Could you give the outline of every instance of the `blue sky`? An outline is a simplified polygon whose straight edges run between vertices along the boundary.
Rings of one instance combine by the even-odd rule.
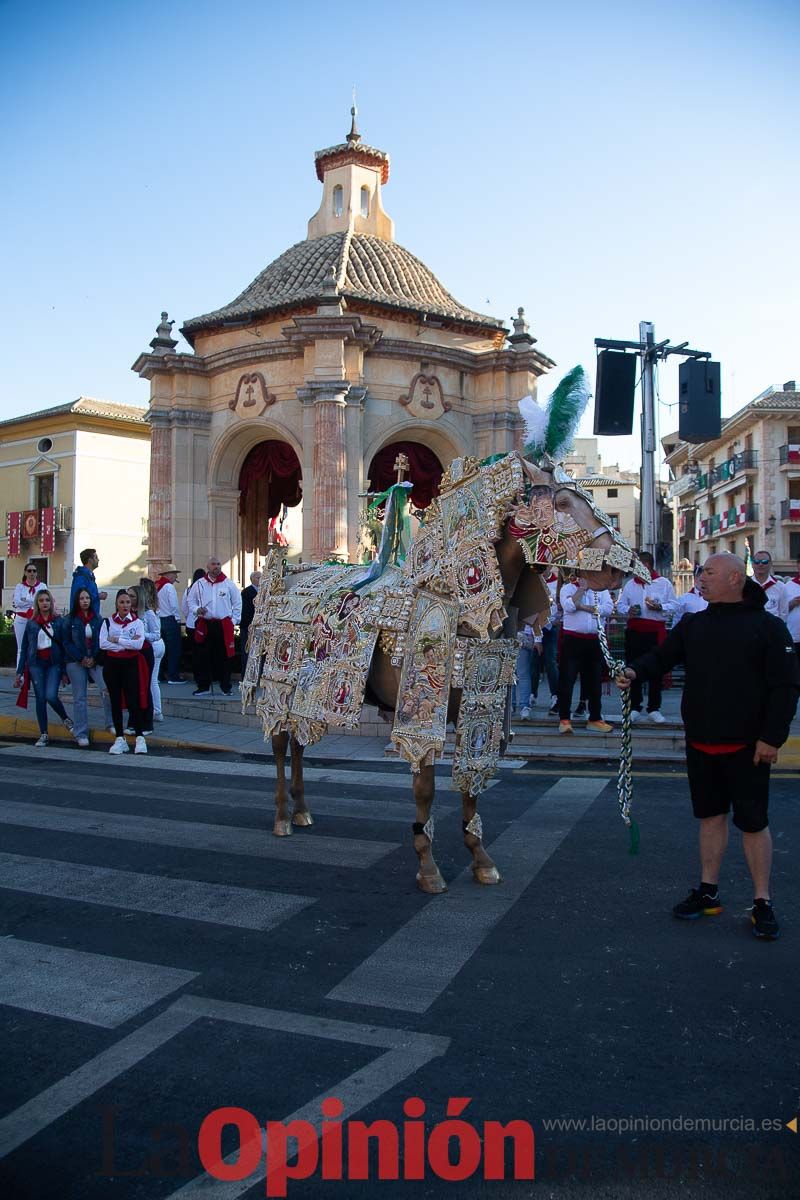
[[[129,370],[166,307],[178,323],[229,301],[272,259],[303,236],[321,195],[313,166],[313,151],[340,140],[348,128],[351,87],[356,83],[363,138],[391,153],[392,175],[383,197],[400,242],[425,261],[460,302],[506,320],[523,304],[541,350],[559,363],[541,396],[577,361],[594,376],[594,337],[636,338],[640,319],[654,320],[656,336],[710,350],[723,364],[723,412],[731,413],[769,385],[800,377],[797,288],[800,271],[797,219],[800,7],[786,3],[541,4],[405,3],[276,5],[256,2],[16,3],[0,0],[0,143],[4,180],[0,193],[0,253],[3,359],[0,419],[86,395],[146,405],[149,387]],[[676,424],[677,364],[661,369],[661,432]],[[634,465],[639,457],[632,438],[605,441],[605,460]]]

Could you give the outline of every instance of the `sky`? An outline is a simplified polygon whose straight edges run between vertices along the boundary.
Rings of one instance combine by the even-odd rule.
[[[391,178],[382,195],[400,242],[425,262],[461,303],[506,321],[523,305],[538,347],[558,365],[539,385],[544,399],[568,369],[581,362],[594,382],[596,337],[637,340],[640,320],[654,321],[656,337],[710,351],[722,364],[723,415],[731,414],[766,388],[800,376],[797,291],[799,267],[800,6],[779,0],[633,3],[527,3],[494,8],[471,1],[278,5],[250,0],[38,3],[0,0],[0,163],[0,323],[4,369],[0,394],[0,419],[88,396],[145,406],[149,386],[129,369],[166,309],[177,324],[228,302],[287,247],[303,239],[322,192],[313,167],[314,151],[344,139],[354,83],[363,139],[391,154]],[[677,428],[677,359],[659,369],[659,432]],[[638,466],[636,437],[602,440],[603,461]],[[591,435],[591,410],[579,433]]]

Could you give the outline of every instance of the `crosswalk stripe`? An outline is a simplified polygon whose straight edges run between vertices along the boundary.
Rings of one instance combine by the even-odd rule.
[[[196,1016],[171,1007],[87,1062],[0,1120],[0,1158],[5,1157],[54,1122],[193,1024]]]
[[[127,778],[138,772],[155,771],[244,777],[273,782],[276,776],[274,760],[265,758],[262,762],[224,762],[199,758],[183,759],[153,754],[152,756],[108,756],[103,761]],[[304,765],[304,777],[307,782],[335,783],[403,790],[410,795],[412,787],[411,772],[403,770],[399,772],[388,770],[353,770],[335,767],[316,767]],[[86,763],[87,751],[73,750],[52,746],[34,755],[30,745],[15,746],[0,749],[0,762],[22,758],[28,763],[60,761]],[[437,792],[459,792],[449,775],[441,774],[436,777]],[[489,781],[488,788],[496,786],[499,779]]]
[[[25,1010],[113,1029],[197,977],[196,972],[10,938],[0,938],[0,1003]]]
[[[564,778],[549,789],[499,836],[488,849],[504,874],[504,882],[499,887],[478,887],[472,882],[470,869],[465,869],[452,885],[447,898],[432,900],[326,995],[329,1000],[421,1013],[429,1008],[478,949],[492,929],[511,908],[607,784],[607,779]]]
[[[397,849],[397,844],[374,840],[331,837],[309,831],[298,831],[293,837],[276,839],[267,828],[254,830],[227,826],[90,810],[81,810],[41,804],[4,800],[0,810],[0,823],[137,842],[145,844],[177,847],[199,851],[207,851],[341,867],[367,868]]]
[[[316,901],[311,897],[203,882],[5,853],[0,853],[0,887],[4,889],[208,923],[262,931],[272,929]]]
[[[322,792],[306,791],[306,799],[313,813],[345,817],[361,817],[381,822],[411,822],[414,818],[414,807],[410,792],[407,801],[385,799],[378,795],[368,799],[348,796],[331,796]],[[243,808],[261,811],[271,816],[274,810],[273,796],[265,792],[260,795],[241,789],[214,787],[213,792],[199,794],[187,792],[186,785],[159,782],[157,794],[137,795],[136,802],[155,803],[166,800],[225,808]],[[107,781],[98,776],[86,775],[77,779],[64,773],[33,772],[20,768],[20,779],[24,776],[26,792],[49,788],[53,793],[74,792],[84,795],[108,795]],[[437,817],[455,811],[458,806],[452,803],[436,802]],[[6,771],[5,775],[8,780],[12,773]]]

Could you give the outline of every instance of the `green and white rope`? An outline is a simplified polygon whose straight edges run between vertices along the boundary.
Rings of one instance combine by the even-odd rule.
[[[617,787],[620,815],[630,831],[630,840],[629,853],[634,854],[638,853],[639,843],[639,831],[638,826],[631,816],[633,796],[632,767],[632,732],[630,688],[621,690],[622,715],[622,736]],[[599,604],[595,602],[594,611],[597,624],[600,647],[612,681],[625,671],[626,663],[622,660],[614,659],[611,653],[604,624],[599,611]]]

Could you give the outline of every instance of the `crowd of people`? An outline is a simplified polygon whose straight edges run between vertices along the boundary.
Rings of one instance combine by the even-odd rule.
[[[80,564],[74,571],[67,611],[59,612],[51,591],[39,580],[36,565],[28,563],[12,598],[17,649],[16,687],[21,691],[17,704],[27,708],[30,686],[34,692],[39,736],[36,747],[48,746],[48,708],[54,712],[81,748],[89,748],[88,688],[99,688],[105,727],[115,735],[109,753],[117,755],[129,752],[128,736],[134,738],[134,754],[147,754],[147,737],[153,733],[155,724],[163,721],[161,685],[182,686],[190,682],[180,674],[183,649],[182,624],[191,647],[195,698],[209,697],[216,681],[223,697],[232,695],[232,675],[237,667],[246,668],[246,642],[261,572],[251,573],[249,586],[242,590],[222,572],[220,560],[213,556],[195,572],[192,581],[178,598],[179,569],[169,562],[156,580],[145,577],[115,593],[111,612],[103,615],[103,602],[109,599],[107,591],[98,589],[95,573],[100,561],[96,550],[90,547],[80,553]],[[71,688],[73,713],[70,717],[59,694],[67,683]],[[242,660],[236,661],[235,626],[240,626]]]
[[[655,570],[652,555],[644,551],[639,555],[651,574],[651,582],[633,577],[619,590],[594,592],[578,572],[554,572],[545,580],[550,596],[550,613],[546,620],[533,626],[527,625],[518,635],[519,644],[515,708],[521,721],[531,719],[543,677],[549,686],[549,715],[558,717],[560,734],[574,733],[573,720],[586,718],[586,729],[599,733],[611,732],[612,726],[603,716],[601,708],[605,663],[600,646],[596,612],[607,631],[624,626],[624,658],[628,664],[657,649],[685,615],[705,610],[709,602],[702,592],[703,566],[695,566],[693,588],[677,596],[671,582]],[[765,611],[779,618],[787,627],[800,663],[800,557],[792,580],[779,580],[772,574],[772,558],[768,551],[758,550],[752,558],[753,579],[765,593]],[[654,674],[645,679],[637,678],[631,684],[631,716],[634,723],[646,720],[658,726],[666,721],[662,709],[662,675]],[[579,702],[574,706],[575,683],[580,680]]]

